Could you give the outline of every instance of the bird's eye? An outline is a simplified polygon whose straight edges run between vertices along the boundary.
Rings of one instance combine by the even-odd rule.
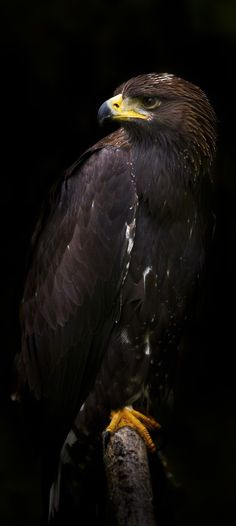
[[[142,97],[141,100],[142,104],[145,109],[149,109],[151,110],[156,108],[161,104],[160,100],[155,97],[149,97],[145,96],[147,97]]]

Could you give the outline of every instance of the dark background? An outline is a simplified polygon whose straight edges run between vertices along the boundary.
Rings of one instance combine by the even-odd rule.
[[[116,86],[136,74],[155,71],[174,73],[201,86],[210,98],[218,117],[219,129],[216,183],[216,204],[217,226],[203,304],[192,333],[191,352],[186,360],[181,378],[180,399],[175,418],[179,423],[173,433],[173,443],[168,452],[170,465],[186,496],[173,508],[177,525],[222,522],[228,525],[235,524],[236,450],[235,404],[236,400],[234,356],[235,350],[235,278],[236,244],[235,109],[236,5],[233,0],[190,0],[186,3],[148,0],[104,1],[54,0],[1,0],[0,59],[1,77],[0,118],[2,151],[1,156],[1,310],[2,329],[1,333],[0,376],[0,523],[4,526],[17,524],[23,521],[26,526],[39,524],[41,505],[39,486],[39,468],[27,433],[22,425],[16,407],[9,399],[9,376],[14,355],[20,348],[18,310],[22,291],[26,258],[31,234],[43,199],[48,188],[79,155],[106,132],[98,127],[96,116],[100,104],[111,96]]]

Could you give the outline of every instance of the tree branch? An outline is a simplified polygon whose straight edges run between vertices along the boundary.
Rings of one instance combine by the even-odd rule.
[[[109,496],[112,502],[118,526],[157,526],[154,515],[153,498],[148,461],[146,447],[142,439],[134,430],[129,427],[123,427],[111,436],[107,445],[105,444],[106,440],[104,440],[104,460],[108,485]]]

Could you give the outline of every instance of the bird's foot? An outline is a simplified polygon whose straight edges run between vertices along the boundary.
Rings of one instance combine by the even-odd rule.
[[[115,433],[119,429],[127,426],[133,428],[141,437],[144,441],[149,451],[155,452],[156,446],[153,441],[150,435],[148,430],[156,430],[160,429],[161,425],[151,417],[145,415],[140,412],[130,408],[125,407],[120,410],[116,411],[112,411],[111,416],[111,421],[109,425],[106,429],[106,433]]]

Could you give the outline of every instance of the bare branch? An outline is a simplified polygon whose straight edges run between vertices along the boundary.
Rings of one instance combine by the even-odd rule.
[[[157,526],[154,515],[153,498],[148,461],[146,447],[142,439],[134,430],[129,427],[123,427],[111,436],[107,446],[104,439],[104,460],[108,484],[109,496],[112,502],[118,526]]]

